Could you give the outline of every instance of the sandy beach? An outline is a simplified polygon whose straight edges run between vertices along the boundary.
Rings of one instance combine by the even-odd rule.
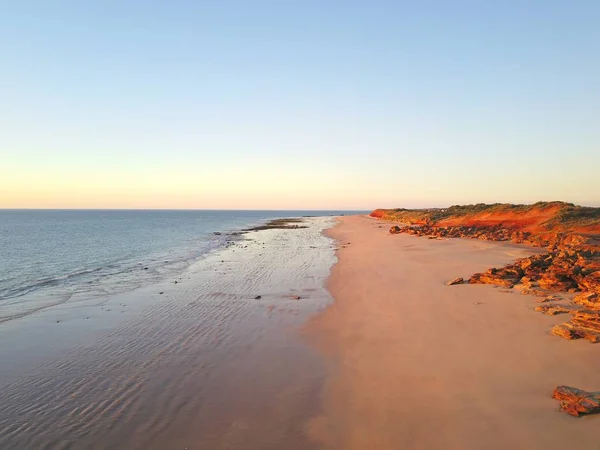
[[[331,450],[454,449],[599,449],[600,416],[590,416],[576,419],[558,411],[558,403],[549,396],[557,385],[565,384],[596,391],[600,386],[600,360],[597,346],[584,341],[567,341],[548,334],[550,328],[562,319],[534,313],[532,297],[484,285],[445,286],[445,281],[509,262],[540,250],[523,246],[463,239],[430,240],[407,235],[389,236],[386,224],[364,216],[340,217],[338,225],[327,232],[339,242],[338,260],[327,283],[335,302],[324,313],[312,319],[305,332],[329,362],[329,376],[324,387],[322,413],[309,422],[310,434],[322,448]]]
[[[564,319],[534,312],[535,298],[488,285],[446,286],[446,282],[544,250],[521,245],[465,239],[426,239],[405,234],[389,235],[388,224],[365,216],[348,216],[335,219],[321,217],[305,219],[299,229],[269,229],[251,232],[228,247],[210,254],[177,276],[129,292],[65,304],[1,324],[0,331],[0,445],[1,449],[128,449],[360,450],[433,449],[599,449],[600,415],[576,419],[558,411],[558,403],[549,397],[555,386],[564,384],[595,391],[600,386],[598,348],[585,341],[567,341],[548,334],[551,327]]]

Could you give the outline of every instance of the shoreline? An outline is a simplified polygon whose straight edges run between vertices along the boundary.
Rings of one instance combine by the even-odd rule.
[[[311,319],[307,326],[308,334],[329,362],[329,376],[325,384],[323,411],[308,424],[311,435],[325,449],[357,450],[367,448],[382,450],[401,448],[422,449],[494,449],[517,448],[562,449],[569,447],[597,449],[598,416],[574,419],[558,411],[558,403],[550,397],[556,385],[566,384],[592,390],[599,385],[600,364],[593,345],[583,341],[566,341],[551,335],[549,330],[563,319],[532,312],[536,303],[528,296],[516,295],[488,285],[445,286],[447,281],[457,276],[465,276],[536,253],[531,247],[485,241],[461,240],[427,240],[408,235],[390,236],[380,222],[364,216],[338,217],[338,224],[326,232],[338,242],[337,261],[326,284],[335,301],[325,312]]]
[[[303,211],[283,211],[289,215],[281,217],[242,217],[234,223],[230,217],[222,226],[218,223],[204,229],[192,238],[181,236],[188,240],[176,243],[167,248],[149,250],[134,257],[119,255],[121,259],[87,262],[76,269],[70,268],[36,279],[25,279],[19,284],[0,286],[0,328],[4,323],[25,318],[32,315],[52,313],[54,307],[68,307],[68,303],[80,305],[87,302],[94,306],[98,299],[125,294],[181,276],[193,265],[250,237],[254,232],[275,229],[291,229],[304,228],[303,222],[311,219],[333,217],[329,214],[318,216],[305,217],[298,215]]]
[[[181,275],[123,294],[112,296],[97,306],[65,305],[53,311],[2,324],[0,335],[0,357],[5,363],[0,371],[0,445],[3,449],[42,448],[74,448],[154,449],[175,448],[223,449],[236,447],[261,450],[265,448],[314,449],[304,432],[305,423],[318,412],[321,386],[326,373],[321,356],[297,332],[307,319],[325,309],[332,301],[323,284],[334,261],[332,241],[321,232],[334,219],[319,217],[306,220],[306,228],[260,230],[247,234],[245,238],[197,262]]]

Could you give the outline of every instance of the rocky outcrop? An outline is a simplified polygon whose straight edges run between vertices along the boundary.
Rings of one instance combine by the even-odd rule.
[[[551,236],[538,237],[522,232],[510,232],[506,229],[496,227],[491,229],[478,230],[474,227],[438,227],[424,225],[422,226],[393,226],[389,229],[391,234],[405,233],[418,236],[433,237],[454,237],[496,241],[508,241],[548,246],[548,253],[520,259],[501,268],[492,268],[483,273],[474,274],[468,281],[473,284],[491,284],[506,287],[512,287],[520,282],[525,289],[539,288],[545,291],[555,292],[600,291],[600,245],[589,243],[590,239],[583,236],[558,234]],[[542,291],[544,296],[548,293]]]
[[[534,237],[531,233],[527,232],[514,231],[501,226],[497,226],[486,228],[479,228],[475,226],[455,226],[443,227],[425,224],[421,225],[393,226],[389,229],[390,234],[396,234],[405,233],[418,236],[424,236],[432,238],[468,238],[491,241],[511,241],[517,243],[523,243],[540,246],[548,243],[545,240]]]
[[[596,413],[600,412],[600,392],[589,392],[567,386],[557,386],[553,392],[552,397],[560,402],[560,410],[576,417],[583,415]]]
[[[532,295],[545,299],[541,301],[556,300],[549,295],[556,292],[580,293],[570,305],[546,305],[535,308],[539,312],[550,315],[568,313],[572,316],[568,322],[556,326],[551,330],[552,334],[568,339],[585,339],[591,342],[600,342],[600,243],[592,237],[578,234],[552,233],[535,234],[531,232],[512,230],[498,225],[493,227],[479,228],[475,226],[458,226],[442,227],[429,224],[402,226],[395,225],[390,228],[391,235],[403,233],[431,238],[465,238],[494,241],[509,241],[547,247],[547,253],[535,255],[517,260],[501,268],[491,268],[481,273],[473,274],[467,281],[471,284],[488,284],[510,289],[518,286],[522,294]],[[450,281],[446,284],[459,284]]]
[[[506,229],[511,233],[529,233],[536,236],[540,236],[546,233],[587,234],[600,234],[600,208],[580,206],[563,202],[538,202],[530,205],[500,204],[487,204],[455,205],[445,208],[413,209],[400,208],[392,209],[377,209],[371,213],[371,217],[412,225],[429,225],[441,227],[475,227],[479,230],[486,228],[498,227]]]

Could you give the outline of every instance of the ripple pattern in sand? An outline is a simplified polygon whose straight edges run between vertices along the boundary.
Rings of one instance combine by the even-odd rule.
[[[177,284],[165,292],[164,299],[146,308],[137,316],[118,324],[91,344],[72,348],[37,365],[34,369],[0,380],[0,449],[97,449],[246,448],[311,448],[303,437],[303,424],[314,408],[323,372],[318,356],[292,332],[309,315],[323,308],[330,300],[322,284],[333,261],[332,243],[320,233],[330,219],[312,219],[310,228],[294,230],[268,230],[250,234],[249,238],[192,266]],[[127,302],[143,301],[139,293],[132,293]],[[301,301],[289,299],[291,294],[303,296]]]

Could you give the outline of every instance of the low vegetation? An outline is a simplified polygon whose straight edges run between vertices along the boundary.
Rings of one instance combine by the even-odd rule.
[[[575,231],[595,233],[600,233],[600,208],[580,206],[563,202],[540,202],[529,205],[499,203],[491,204],[482,203],[467,205],[454,205],[447,208],[413,209],[377,209],[370,214],[374,217],[409,224],[421,224],[451,226],[458,225],[477,226],[481,227],[502,226],[507,228],[537,231]]]

